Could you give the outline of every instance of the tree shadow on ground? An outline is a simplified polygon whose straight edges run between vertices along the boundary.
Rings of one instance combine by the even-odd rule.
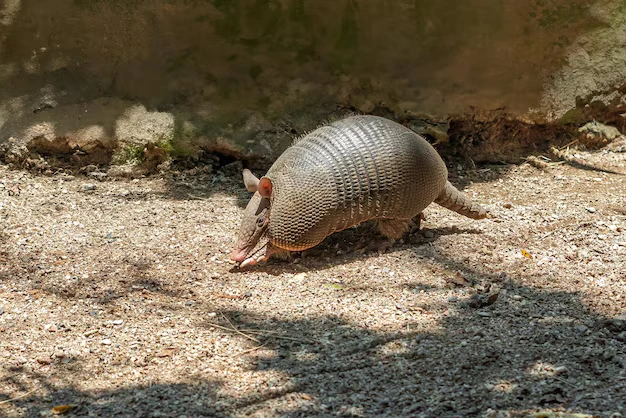
[[[34,416],[56,404],[77,403],[83,406],[73,415],[148,416],[156,411],[167,417],[175,411],[191,416],[229,416],[234,413],[280,416],[474,416],[489,409],[519,412],[536,409],[557,408],[600,414],[618,410],[626,379],[623,345],[616,339],[617,332],[624,329],[624,325],[588,311],[575,294],[560,292],[543,292],[509,282],[504,285],[510,295],[521,295],[528,303],[524,307],[511,298],[501,299],[485,318],[471,309],[457,309],[440,323],[437,332],[420,332],[420,319],[407,323],[408,331],[387,333],[359,327],[338,317],[328,316],[307,320],[278,321],[243,311],[224,313],[234,319],[238,327],[268,329],[290,336],[299,341],[282,340],[271,337],[260,341],[275,353],[271,358],[250,360],[256,371],[278,370],[288,378],[277,387],[267,387],[253,393],[243,393],[235,399],[223,399],[217,392],[224,383],[199,379],[196,384],[158,384],[87,393],[73,387],[49,383],[46,376],[33,376],[46,395],[34,394],[14,404],[29,416]],[[274,409],[277,399],[304,393],[299,406],[291,410]],[[591,324],[584,333],[576,323]],[[16,368],[13,373],[28,374],[24,369]]]
[[[25,399],[19,399],[12,402],[19,416],[33,417],[52,416],[52,408],[61,406],[72,405],[67,416],[139,417],[178,416],[184,415],[190,417],[226,417],[225,408],[221,406],[216,392],[221,387],[221,383],[205,379],[192,383],[153,384],[149,385],[126,386],[118,389],[98,391],[84,391],[70,384],[64,384],[46,375],[26,371],[21,367],[13,367],[10,371],[17,375],[28,376],[31,386],[34,381],[38,389]],[[15,387],[17,391],[28,393],[29,386],[25,388],[17,378],[7,380],[1,383]],[[8,395],[0,393],[0,402],[6,399]]]
[[[190,376],[190,382],[136,386],[85,392],[55,376],[38,374],[18,365],[9,370],[13,381],[4,383],[24,392],[31,386],[19,385],[25,375],[42,389],[12,403],[27,416],[36,416],[57,404],[76,403],[82,405],[74,416],[154,416],[155,410],[169,417],[175,412],[193,416],[222,416],[243,415],[296,417],[301,416],[475,416],[486,413],[488,409],[508,411],[514,416],[522,416],[529,411],[560,408],[604,416],[623,407],[623,394],[626,387],[626,351],[620,336],[626,329],[626,321],[607,318],[590,310],[575,292],[547,291],[522,285],[517,277],[499,282],[500,296],[495,304],[476,310],[462,299],[441,307],[447,312],[438,322],[428,319],[428,312],[411,315],[391,332],[353,323],[337,315],[325,315],[313,318],[277,319],[274,315],[229,308],[219,312],[240,330],[257,330],[261,356],[251,349],[243,352],[250,370],[256,373],[276,371],[284,377],[273,383],[268,382],[257,390],[233,395],[222,395],[219,390],[234,383],[214,380],[205,375]],[[477,275],[485,282],[494,282],[500,279],[458,266],[467,273]],[[212,329],[213,322],[199,323],[199,328]],[[9,398],[5,392],[0,399]]]

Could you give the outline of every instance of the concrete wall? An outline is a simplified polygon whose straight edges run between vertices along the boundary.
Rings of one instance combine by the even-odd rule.
[[[272,158],[286,146],[289,137],[313,127],[339,106],[369,113],[383,107],[396,115],[426,115],[444,120],[452,115],[500,108],[521,119],[547,121],[567,116],[593,98],[616,108],[625,104],[621,91],[626,84],[626,3],[620,0],[591,1],[579,0],[476,0],[454,1],[426,0],[27,0],[0,0],[0,143],[11,137],[28,145],[36,138],[43,152],[46,142],[62,140],[67,154],[82,147],[82,156],[93,151],[96,162],[105,162],[115,150],[142,145],[148,141],[159,142],[176,154],[190,154],[199,148],[223,150],[238,155],[263,155]]]

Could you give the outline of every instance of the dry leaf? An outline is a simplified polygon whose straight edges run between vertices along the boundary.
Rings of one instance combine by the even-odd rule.
[[[322,286],[327,287],[329,287],[338,290],[344,290],[344,286],[340,284],[336,283],[327,283]]]
[[[74,409],[78,405],[70,404],[65,404],[67,405],[62,405],[56,406],[52,409],[52,413],[56,415],[59,415],[64,414]]]
[[[533,259],[533,257],[527,250],[523,249],[522,248],[521,252],[524,257],[531,259]]]
[[[165,357],[172,357],[176,351],[176,349],[174,348],[169,348],[165,349],[156,354],[156,357],[164,358]]]
[[[485,306],[489,306],[496,302],[498,298],[499,294],[500,293],[495,293],[491,295],[490,295],[487,300]]]
[[[460,272],[456,272],[455,276],[453,277],[448,278],[448,277],[445,278],[446,282],[451,283],[458,286],[471,286],[472,282],[463,276]]]

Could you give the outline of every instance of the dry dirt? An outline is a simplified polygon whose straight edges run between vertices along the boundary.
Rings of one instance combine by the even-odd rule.
[[[427,209],[421,231],[382,254],[354,250],[377,238],[366,226],[334,235],[311,254],[245,271],[234,270],[228,256],[247,197],[236,170],[213,174],[208,169],[196,169],[134,180],[100,179],[63,173],[41,176],[0,166],[0,415],[7,418],[48,416],[68,408],[67,416],[129,417],[288,417],[302,416],[487,417],[564,416],[565,411],[621,418],[626,409],[626,176],[584,169],[567,164],[553,164],[542,169],[525,164],[518,166],[483,166],[471,171],[451,166],[451,180],[493,211],[497,218],[476,222],[434,205]],[[578,156],[626,173],[626,145]]]

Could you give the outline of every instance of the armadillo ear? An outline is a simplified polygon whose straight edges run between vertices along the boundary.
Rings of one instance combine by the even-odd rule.
[[[259,182],[259,179],[252,174],[250,170],[244,168],[243,173],[243,180],[246,187],[248,191],[255,193],[257,190]]]
[[[269,198],[272,192],[272,184],[271,180],[266,177],[262,177],[259,181],[258,186],[258,191],[260,195],[264,197]]]

